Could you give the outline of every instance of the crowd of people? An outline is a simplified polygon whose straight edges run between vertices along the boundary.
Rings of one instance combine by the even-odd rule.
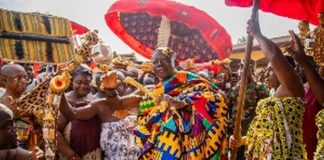
[[[103,159],[107,160],[152,159],[227,159],[230,155],[228,151],[238,146],[237,159],[324,159],[323,131],[324,119],[323,113],[324,97],[324,67],[316,66],[312,58],[306,56],[302,45],[299,39],[293,31],[289,31],[292,38],[292,44],[287,50],[288,54],[283,54],[281,50],[261,33],[258,24],[248,21],[247,33],[256,39],[269,62],[267,68],[256,68],[253,62],[249,62],[247,73],[247,86],[243,109],[242,126],[242,138],[234,139],[233,133],[240,83],[239,78],[242,73],[243,61],[238,72],[232,72],[228,64],[222,64],[221,70],[217,73],[207,70],[198,70],[194,67],[176,66],[176,53],[169,48],[157,48],[152,54],[152,60],[144,63],[147,67],[132,67],[122,59],[118,58],[114,60],[108,71],[95,71],[85,64],[80,65],[72,75],[71,87],[62,96],[60,103],[60,112],[57,118],[57,159],[76,160],[96,160]],[[10,160],[31,159],[44,159],[41,122],[37,121],[39,114],[26,115],[12,105],[26,92],[32,92],[34,88],[52,75],[45,70],[40,71],[41,78],[34,77],[32,65],[7,63],[2,65],[0,76],[1,95],[0,100],[0,159]],[[123,82],[129,76],[147,89],[145,91]]]

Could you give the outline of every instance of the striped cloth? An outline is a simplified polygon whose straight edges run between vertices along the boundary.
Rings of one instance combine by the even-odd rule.
[[[26,34],[36,36],[40,36],[54,38],[59,38],[63,37],[70,38],[72,37],[71,25],[69,20],[63,18],[35,13],[26,13],[11,11],[0,9],[0,31],[16,34]],[[51,51],[49,51],[48,42],[44,41],[28,40],[21,40],[5,38],[1,37],[0,33],[0,57],[4,59],[11,60],[17,60],[27,62],[59,63],[67,62],[73,59],[73,49],[71,43],[56,43],[52,42],[50,43]],[[23,59],[17,55],[17,42],[20,42],[22,50],[20,50],[23,54]]]

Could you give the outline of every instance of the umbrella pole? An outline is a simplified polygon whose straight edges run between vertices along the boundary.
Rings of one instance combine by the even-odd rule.
[[[235,118],[234,127],[234,132],[233,134],[235,139],[237,139],[242,138],[241,133],[241,127],[242,115],[244,103],[246,89],[247,81],[247,72],[251,57],[251,55],[253,44],[253,37],[249,35],[248,36],[246,46],[244,59],[243,70],[241,77],[240,84],[239,92],[239,96],[237,100],[237,110]],[[259,0],[254,0],[251,18],[252,21],[258,21],[258,16]],[[231,160],[236,160],[236,157],[238,148],[233,148],[235,149],[231,150]]]

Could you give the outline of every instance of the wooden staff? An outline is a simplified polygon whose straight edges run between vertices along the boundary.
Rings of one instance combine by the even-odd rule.
[[[249,66],[253,44],[253,37],[250,35],[248,35],[248,39],[246,45],[244,60],[243,69],[240,82],[239,95],[237,102],[237,109],[235,121],[234,126],[234,132],[233,134],[235,139],[239,139],[242,138],[241,133],[241,126],[242,116],[244,104],[245,95],[247,83],[247,71]],[[258,22],[258,16],[259,0],[254,0],[251,18],[252,21],[257,22]],[[236,160],[237,150],[237,148],[233,148],[235,149],[231,150],[231,160]]]

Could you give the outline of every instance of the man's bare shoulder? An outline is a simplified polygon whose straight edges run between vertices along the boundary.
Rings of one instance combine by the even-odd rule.
[[[107,102],[106,98],[100,98],[93,100],[91,103],[91,105],[95,105],[106,104]]]
[[[19,147],[17,148],[16,149],[16,160],[23,159],[31,159],[32,155],[33,154],[29,151]]]

